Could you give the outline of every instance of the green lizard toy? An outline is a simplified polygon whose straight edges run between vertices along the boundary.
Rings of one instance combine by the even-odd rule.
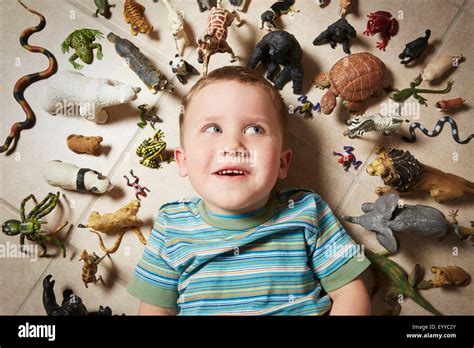
[[[436,93],[445,94],[450,91],[454,81],[449,80],[446,88],[442,90],[419,89],[415,88],[420,85],[422,81],[421,75],[418,75],[414,80],[414,81],[410,83],[410,87],[402,90],[395,89],[393,93],[390,96],[391,99],[397,102],[403,102],[412,96],[418,100],[419,104],[427,106],[426,99],[417,94],[420,93]]]
[[[109,18],[111,14],[110,13],[110,8],[116,6],[116,4],[110,4],[109,5],[108,0],[94,0],[94,4],[96,5],[97,9],[94,15],[96,17],[98,17],[98,13],[99,14],[106,18]]]
[[[397,300],[398,296],[402,295],[410,298],[416,303],[426,310],[436,315],[442,315],[425,299],[421,295],[417,289],[416,283],[421,280],[421,267],[417,264],[411,274],[408,276],[402,268],[398,264],[386,257],[388,253],[376,254],[366,249],[365,254],[372,264],[373,268],[385,278],[389,282],[392,287],[391,291],[386,296],[385,300],[394,306],[392,314],[397,315],[401,308]]]
[[[69,58],[69,62],[73,65],[74,68],[80,70],[83,66],[75,62],[76,59],[79,58],[86,64],[92,64],[94,56],[93,50],[97,48],[97,57],[100,61],[103,58],[102,47],[99,43],[92,43],[96,39],[103,39],[103,33],[98,30],[92,29],[80,29],[73,32],[67,37],[61,45],[62,53],[68,53],[70,48],[74,49],[75,53]]]

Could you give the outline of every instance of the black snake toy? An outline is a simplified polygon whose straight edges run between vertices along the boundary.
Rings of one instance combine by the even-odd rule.
[[[27,87],[33,83],[48,78],[57,72],[57,61],[53,54],[44,48],[36,46],[32,46],[28,45],[28,40],[31,35],[44,29],[46,22],[45,17],[40,13],[29,8],[19,0],[17,1],[28,11],[40,17],[40,23],[35,27],[31,27],[23,30],[20,36],[20,43],[27,51],[41,53],[48,57],[49,65],[46,70],[21,77],[16,83],[13,90],[14,97],[23,109],[26,115],[26,120],[21,122],[17,122],[13,124],[10,133],[6,139],[4,144],[0,149],[0,153],[7,151],[13,140],[18,139],[21,131],[25,129],[29,129],[33,127],[36,121],[35,114],[24,97],[24,93]]]
[[[443,128],[445,123],[449,123],[452,129],[451,130],[452,136],[455,141],[460,144],[465,144],[469,143],[472,138],[474,138],[474,134],[469,135],[466,139],[462,140],[459,139],[459,134],[457,125],[453,118],[449,116],[445,116],[440,118],[437,123],[433,131],[430,131],[417,122],[412,123],[409,128],[410,137],[402,137],[403,140],[407,142],[412,143],[416,141],[415,129],[419,128],[426,136],[430,137],[434,137],[438,136],[441,132]]]

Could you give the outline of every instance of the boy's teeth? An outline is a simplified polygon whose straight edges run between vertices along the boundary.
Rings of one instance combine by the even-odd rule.
[[[244,175],[245,173],[243,171],[239,170],[224,170],[217,173],[220,175],[235,174],[241,175]]]

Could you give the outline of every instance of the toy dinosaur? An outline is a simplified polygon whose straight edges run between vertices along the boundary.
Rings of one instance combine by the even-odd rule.
[[[73,65],[74,69],[81,70],[84,66],[74,61],[79,57],[85,64],[92,64],[94,56],[93,50],[97,49],[96,55],[99,60],[103,59],[102,46],[98,43],[93,43],[97,39],[103,39],[103,34],[101,31],[93,29],[80,29],[73,32],[65,39],[61,45],[62,54],[68,53],[70,48],[74,49],[74,54],[69,58],[69,62]]]
[[[474,183],[456,175],[442,171],[419,162],[410,152],[393,148],[386,149],[377,145],[375,151],[377,158],[367,166],[367,173],[372,176],[379,176],[387,187],[377,187],[375,191],[378,195],[386,194],[391,192],[408,193],[416,191],[429,192],[433,199],[439,203],[442,203],[462,197],[465,193],[474,193]]]
[[[341,18],[334,23],[328,26],[328,28],[324,31],[317,37],[313,40],[313,45],[319,45],[330,42],[330,47],[334,49],[338,43],[343,43],[343,51],[347,54],[351,54],[349,47],[349,39],[356,37],[356,32],[354,28],[348,22],[345,18]]]
[[[106,307],[100,306],[98,312],[89,312],[79,296],[75,295],[71,289],[67,289],[63,291],[63,300],[61,305],[57,305],[54,289],[55,280],[51,280],[52,275],[47,275],[43,281],[43,306],[48,316],[84,316],[88,315],[111,316],[113,311],[107,305]]]
[[[419,265],[416,265],[409,277],[404,270],[396,263],[388,258],[385,254],[376,254],[367,249],[365,251],[366,256],[371,262],[371,266],[390,283],[392,287],[385,299],[394,306],[393,309],[392,314],[397,315],[401,309],[397,296],[402,295],[409,298],[426,310],[435,315],[443,315],[438,311],[425,299],[422,296],[417,289],[417,284],[419,281],[421,271]]]
[[[35,53],[40,53],[48,58],[49,66],[44,70],[39,72],[35,72],[21,77],[15,84],[13,91],[13,95],[18,104],[20,105],[25,113],[26,117],[24,121],[14,123],[11,127],[10,133],[7,137],[4,143],[0,148],[0,153],[7,151],[14,140],[16,144],[23,130],[32,128],[36,122],[36,117],[34,111],[24,97],[25,90],[32,84],[38,81],[46,79],[54,75],[57,71],[58,64],[54,55],[45,48],[37,46],[30,46],[28,43],[30,36],[37,32],[42,31],[46,25],[46,19],[42,14],[29,8],[20,1],[18,1],[25,9],[31,13],[36,15],[40,18],[40,22],[37,26],[27,28],[21,32],[20,39],[21,46],[27,51]],[[2,121],[3,127],[5,127],[4,121]]]
[[[50,242],[56,245],[60,248],[63,257],[66,257],[66,249],[62,241],[61,241],[54,236],[62,230],[68,223],[67,221],[50,233],[45,234],[41,226],[47,222],[39,220],[50,213],[56,206],[61,192],[57,192],[56,194],[50,193],[39,203],[32,209],[28,215],[25,214],[25,206],[27,201],[31,199],[36,202],[35,195],[31,194],[22,200],[20,208],[21,221],[13,219],[5,221],[2,225],[2,232],[8,236],[12,236],[20,234],[20,247],[23,249],[25,238],[39,245],[42,250],[39,255],[41,257],[47,256],[47,249],[46,242]]]
[[[393,93],[389,96],[393,100],[401,103],[403,102],[412,96],[418,100],[419,104],[427,106],[426,99],[418,94],[420,93],[437,93],[444,94],[449,93],[454,82],[455,81],[449,80],[445,89],[439,90],[425,89],[421,89],[415,88],[420,85],[422,81],[421,75],[418,75],[414,80],[414,81],[410,83],[410,87],[402,90],[395,89]]]
[[[396,34],[398,30],[398,23],[396,19],[392,17],[391,13],[384,11],[375,11],[366,16],[369,18],[366,29],[363,34],[368,36],[372,36],[380,32],[383,41],[376,43],[376,47],[384,51],[389,42],[390,38]]]
[[[123,11],[125,22],[131,26],[131,34],[135,37],[138,33],[149,34],[153,30],[153,26],[151,26],[145,17],[143,13],[145,11],[145,7],[139,3],[134,0],[125,0],[124,7],[124,13]]]
[[[374,131],[381,132],[383,135],[388,136],[400,129],[404,121],[407,122],[411,121],[401,118],[399,115],[395,114],[384,115],[380,113],[376,113],[376,114],[360,116],[354,118],[347,121],[348,129],[342,133],[350,138],[354,138],[358,136],[362,137],[366,132]]]
[[[353,153],[354,149],[352,146],[344,146],[344,153],[340,153],[333,151],[333,155],[338,156],[339,156],[338,163],[342,164],[344,168],[344,169],[347,173],[352,164],[357,171],[359,167],[362,163],[362,161],[358,161]]]
[[[95,253],[90,254],[84,249],[80,256],[79,261],[84,261],[82,272],[82,279],[86,288],[88,288],[88,284],[91,283],[97,284],[96,283],[103,280],[102,276],[96,277],[97,272],[99,263],[109,254],[107,252],[103,257],[99,258]]]
[[[466,236],[453,226],[446,218],[442,212],[435,208],[419,204],[415,205],[401,204],[399,195],[396,193],[390,193],[380,197],[373,203],[362,203],[362,210],[365,214],[356,217],[343,215],[342,218],[347,221],[353,223],[358,224],[370,231],[375,232],[378,242],[391,253],[395,253],[399,249],[397,240],[395,235],[399,233],[406,233],[435,238],[439,238],[445,235],[450,231],[454,231],[461,240]]]
[[[234,53],[232,49],[227,42],[228,28],[232,24],[235,18],[238,27],[242,26],[242,22],[239,15],[236,10],[229,11],[221,7],[221,0],[217,0],[217,6],[212,8],[207,21],[207,29],[204,35],[198,38],[198,46],[197,50],[198,56],[198,62],[203,65],[202,71],[203,75],[207,75],[209,61],[211,56],[217,53],[229,53],[231,56],[230,61],[235,62],[239,59]]]
[[[116,4],[110,4],[109,5],[108,0],[94,0],[94,3],[97,8],[95,13],[94,16],[98,18],[98,14],[106,18],[110,18],[111,14],[109,9],[116,6]]]
[[[147,195],[146,191],[150,193],[150,191],[147,187],[139,185],[139,177],[135,176],[132,169],[130,172],[131,176],[135,179],[131,184],[129,180],[129,179],[125,174],[124,177],[127,182],[127,186],[132,187],[135,189],[135,195],[136,199],[140,201],[140,197],[139,196],[147,197]]]
[[[124,234],[128,229],[132,228],[135,233],[142,244],[146,245],[148,243],[139,228],[143,222],[136,216],[140,207],[140,204],[138,200],[132,200],[131,202],[113,213],[107,213],[102,215],[96,211],[92,211],[89,216],[87,225],[79,224],[78,228],[88,228],[99,237],[100,245],[101,249],[106,253],[115,253],[119,247]],[[106,248],[101,237],[100,233],[104,233],[110,235],[116,235],[115,243],[112,248]]]
[[[440,117],[433,131],[430,131],[424,127],[418,122],[414,122],[409,126],[410,137],[403,136],[402,139],[407,142],[412,143],[416,141],[416,136],[415,131],[418,127],[426,136],[431,137],[435,137],[439,135],[442,131],[445,123],[449,123],[451,127],[451,133],[454,140],[459,144],[468,144],[474,136],[474,134],[470,134],[466,139],[462,140],[459,137],[459,131],[456,123],[454,119],[450,116]]]
[[[431,271],[434,275],[434,279],[430,280],[424,280],[417,285],[418,289],[423,289],[443,287],[451,288],[461,286],[467,286],[470,282],[471,278],[469,274],[463,269],[461,267],[453,266],[442,267],[432,266]]]
[[[431,30],[425,30],[425,37],[420,37],[408,43],[401,54],[399,55],[399,59],[401,59],[401,64],[405,65],[410,63],[414,60],[420,57],[423,52],[428,46],[428,40],[431,34]]]

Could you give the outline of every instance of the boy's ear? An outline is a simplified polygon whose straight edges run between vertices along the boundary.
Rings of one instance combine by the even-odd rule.
[[[185,150],[181,147],[177,147],[174,151],[174,157],[176,162],[177,162],[179,169],[179,175],[183,177],[185,177],[189,174],[187,172],[186,161],[186,157]]]
[[[280,159],[279,178],[280,179],[285,179],[287,176],[289,168],[291,163],[292,155],[292,150],[293,149],[289,148],[287,149],[282,151]]]

